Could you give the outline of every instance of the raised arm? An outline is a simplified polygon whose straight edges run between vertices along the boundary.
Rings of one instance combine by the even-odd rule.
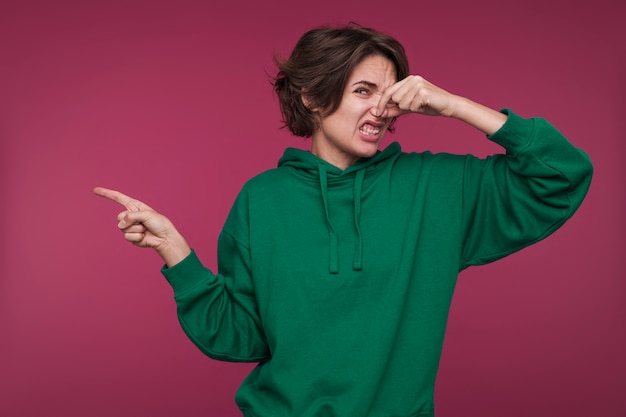
[[[118,227],[123,233],[126,240],[140,247],[154,248],[169,268],[177,264],[190,254],[191,250],[184,238],[176,229],[170,220],[147,205],[118,191],[96,186],[94,193],[99,196],[111,200],[121,205],[126,209],[117,216]]]
[[[460,268],[487,263],[503,257],[548,236],[573,215],[582,202],[590,186],[593,170],[589,157],[570,143],[558,130],[542,118],[524,119],[507,110],[499,112],[462,97],[450,93],[417,76],[410,76],[386,89],[381,96],[376,112],[382,117],[396,117],[410,113],[445,116],[461,120],[485,133],[489,139],[506,149],[506,154],[494,155],[483,160],[468,155],[465,163],[463,194],[463,247]]]
[[[452,94],[436,86],[420,76],[410,75],[385,90],[381,97],[377,110],[378,114],[383,117],[397,117],[409,113],[416,113],[434,116],[444,116],[458,119],[478,129],[488,135],[493,134],[502,127],[506,120],[506,115],[460,96]],[[390,102],[394,106],[387,106]]]

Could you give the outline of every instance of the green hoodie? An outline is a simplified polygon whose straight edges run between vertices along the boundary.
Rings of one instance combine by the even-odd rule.
[[[207,355],[218,360],[259,362],[239,389],[235,400],[246,417],[409,417],[434,415],[433,393],[451,300],[459,271],[467,267],[494,261],[548,236],[566,221],[580,205],[590,184],[592,169],[589,159],[543,119],[523,119],[507,110],[507,123],[489,138],[504,147],[508,153],[481,159],[468,155],[404,153],[395,142],[373,157],[361,160],[342,171],[306,151],[287,148],[277,168],[262,173],[246,183],[234,204],[219,239],[218,275],[203,267],[194,252],[180,263],[162,271],[174,289],[181,325],[193,342]]]

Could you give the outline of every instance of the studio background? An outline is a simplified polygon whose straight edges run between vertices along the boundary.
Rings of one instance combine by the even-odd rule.
[[[128,245],[115,226],[119,207],[92,194],[93,186],[111,187],[143,200],[170,217],[207,265],[214,269],[217,237],[236,194],[248,178],[275,165],[286,146],[308,148],[308,143],[283,130],[269,77],[275,73],[272,56],[288,54],[301,34],[314,26],[354,21],[392,34],[406,46],[412,70],[441,87],[495,108],[509,107],[523,117],[544,116],[590,155],[596,170],[590,193],[577,214],[550,238],[494,264],[462,272],[453,303],[436,388],[437,417],[624,416],[626,380],[625,186],[624,149],[626,8],[621,1],[460,1],[433,2],[291,1],[256,2],[2,1],[0,7],[0,414],[7,417],[240,416],[232,397],[252,365],[223,363],[206,358],[184,335],[177,321],[171,289],[159,273],[161,262],[155,253]],[[382,147],[398,140],[406,151],[473,153],[481,157],[501,150],[477,132],[457,121],[419,116],[401,117],[395,135],[387,135]]]

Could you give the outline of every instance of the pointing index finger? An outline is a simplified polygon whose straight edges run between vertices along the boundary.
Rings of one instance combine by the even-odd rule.
[[[105,188],[101,187],[97,187],[92,191],[97,195],[115,202],[123,206],[129,210],[136,210],[138,207],[137,201],[126,195],[118,191]]]

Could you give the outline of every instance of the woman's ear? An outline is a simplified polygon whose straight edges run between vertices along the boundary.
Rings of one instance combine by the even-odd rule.
[[[303,105],[313,113],[317,112],[318,109],[316,107],[312,107],[312,101],[307,93],[307,90],[303,88],[301,91],[301,98]]]

